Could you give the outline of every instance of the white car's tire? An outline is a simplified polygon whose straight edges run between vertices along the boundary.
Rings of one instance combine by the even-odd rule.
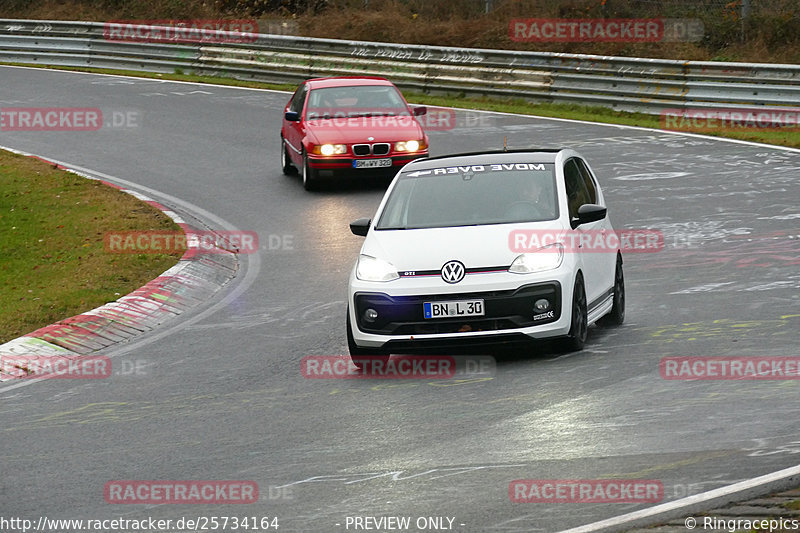
[[[604,326],[617,326],[623,324],[625,317],[625,292],[624,277],[621,254],[617,254],[617,259],[615,273],[613,302],[611,311],[606,315],[601,318],[598,322]]]
[[[579,271],[574,285],[571,309],[571,324],[569,332],[562,344],[564,351],[571,352],[583,350],[588,334],[588,321],[587,302],[582,274]]]

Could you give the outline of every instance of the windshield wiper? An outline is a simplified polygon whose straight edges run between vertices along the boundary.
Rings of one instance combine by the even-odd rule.
[[[389,116],[396,116],[396,113],[392,112],[383,112],[378,111],[374,112],[370,112],[348,113],[348,117],[368,117]]]

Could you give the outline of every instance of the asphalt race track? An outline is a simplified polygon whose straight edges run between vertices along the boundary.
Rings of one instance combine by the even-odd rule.
[[[286,93],[6,67],[0,67],[0,107],[100,107],[105,117],[135,117],[135,121],[90,132],[0,132],[0,144],[125,180],[188,218],[216,228],[258,231],[262,253],[241,256],[240,274],[213,299],[152,333],[106,353],[122,371],[105,380],[13,381],[0,384],[0,515],[30,518],[164,518],[227,516],[278,517],[281,533],[355,531],[348,517],[452,517],[452,531],[475,533],[558,531],[643,508],[649,504],[511,503],[508,483],[518,479],[649,479],[663,482],[664,502],[796,465],[800,456],[800,383],[796,381],[677,381],[661,379],[658,362],[665,356],[799,356],[800,297],[800,152],[629,128],[517,116],[458,111],[452,129],[431,131],[432,155],[503,147],[556,146],[572,146],[587,157],[602,181],[614,227],[657,229],[665,233],[664,251],[626,255],[627,319],[619,329],[591,328],[586,350],[565,357],[547,349],[499,356],[494,377],[441,380],[313,380],[300,375],[301,357],[346,354],[345,305],[347,277],[363,240],[349,233],[348,222],[374,213],[383,191],[382,184],[350,183],[307,194],[297,177],[284,177],[279,168],[279,129]],[[249,505],[111,504],[104,500],[104,485],[111,480],[254,480],[260,488],[260,501]]]

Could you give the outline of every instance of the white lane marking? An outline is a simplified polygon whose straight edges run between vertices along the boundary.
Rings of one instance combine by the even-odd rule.
[[[688,172],[658,172],[654,173],[644,173],[621,176],[614,177],[610,179],[624,181],[640,181],[645,180],[668,179],[683,177],[691,174]]]
[[[662,504],[646,509],[629,513],[559,532],[560,533],[585,533],[603,530],[609,528],[617,528],[633,521],[657,517],[663,514],[672,513],[687,507],[729,497],[723,501],[716,502],[712,505],[721,505],[738,499],[734,495],[771,483],[778,483],[785,480],[797,484],[797,478],[800,474],[800,465],[798,465],[720,488],[686,497],[675,501]],[[668,517],[664,517],[665,522]]]

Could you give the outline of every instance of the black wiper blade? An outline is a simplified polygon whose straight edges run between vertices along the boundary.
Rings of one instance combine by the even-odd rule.
[[[392,112],[368,111],[363,112],[354,112],[348,113],[348,117],[368,117],[389,116],[396,116],[395,112]]]

